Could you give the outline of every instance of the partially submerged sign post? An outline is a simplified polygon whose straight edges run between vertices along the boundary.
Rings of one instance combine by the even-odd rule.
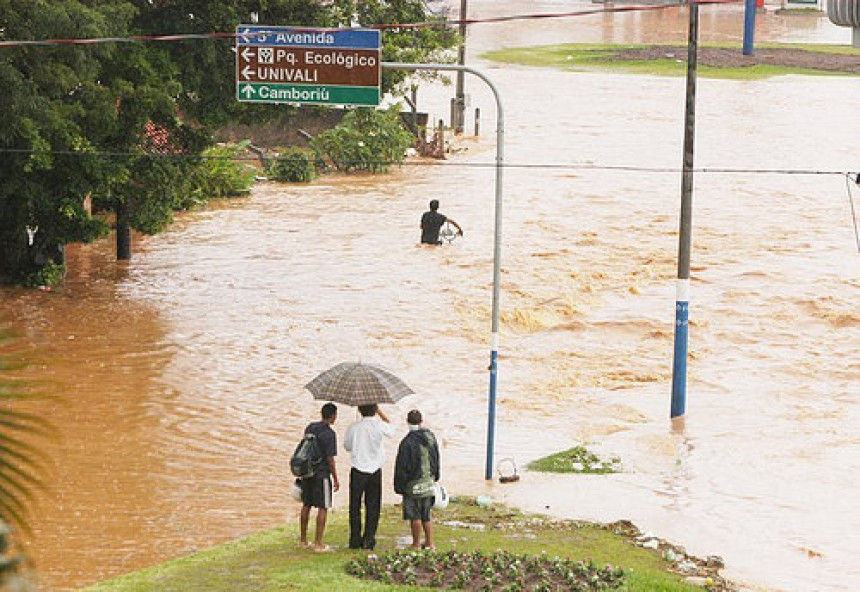
[[[289,103],[376,106],[380,103],[380,31],[365,29],[314,29],[252,25],[239,25],[236,31],[236,96],[239,101],[262,103]]]
[[[443,64],[418,64],[385,62],[382,67],[409,71],[426,70],[467,72],[474,74],[488,85],[495,98],[497,110],[497,130],[495,180],[495,214],[494,237],[493,282],[491,322],[490,377],[489,387],[487,445],[485,471],[485,480],[491,480],[493,475],[493,464],[498,373],[498,365],[500,334],[500,283],[502,232],[502,177],[504,158],[504,112],[499,91],[489,78],[481,72],[465,65]]]

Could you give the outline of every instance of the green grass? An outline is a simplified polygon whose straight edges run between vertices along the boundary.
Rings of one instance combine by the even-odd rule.
[[[534,471],[561,473],[603,474],[621,472],[621,460],[616,457],[604,459],[582,446],[577,446],[568,450],[560,452],[535,460],[528,464],[527,468]]]
[[[348,515],[344,510],[331,514],[325,541],[338,547],[333,553],[319,554],[297,546],[298,524],[277,528],[140,571],[132,573],[86,588],[86,592],[219,592],[306,590],[416,590],[414,587],[387,585],[352,577],[343,570],[347,562],[362,552],[345,549]],[[435,538],[439,551],[454,549],[461,551],[479,550],[490,552],[503,548],[513,553],[537,554],[543,552],[555,556],[621,566],[628,574],[623,591],[674,592],[702,590],[681,581],[682,577],[667,570],[671,563],[664,560],[660,552],[635,545],[626,537],[598,524],[555,520],[535,515],[526,515],[497,504],[483,509],[471,498],[454,499],[447,509],[435,512]],[[376,551],[385,552],[395,549],[398,538],[408,537],[408,527],[401,519],[399,506],[383,507]],[[484,524],[484,531],[443,523]]]
[[[552,68],[571,71],[616,71],[625,73],[676,77],[686,75],[686,50],[673,58],[647,60],[607,61],[606,58],[627,49],[636,49],[646,47],[642,45],[563,44],[559,45],[501,49],[484,53],[481,57],[494,61],[528,66]],[[699,63],[697,67],[698,77],[743,80],[754,80],[789,74],[819,76],[852,76],[852,73],[830,72],[812,69],[761,64],[743,67],[710,67]],[[791,44],[759,44],[755,47],[762,49],[775,48],[801,49],[812,52],[842,55],[856,55],[860,60],[860,50],[849,46]],[[731,44],[700,44],[699,47],[737,47]],[[665,47],[678,47],[680,43]]]

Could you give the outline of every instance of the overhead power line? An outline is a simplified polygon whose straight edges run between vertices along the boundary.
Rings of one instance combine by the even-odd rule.
[[[851,183],[853,182],[860,187],[860,173],[853,173],[853,179],[852,177],[852,173],[845,173],[846,183],[846,187],[850,206],[850,210],[855,234],[855,240],[859,254],[860,252],[860,229],[858,229],[858,225],[857,216],[854,204],[854,196],[851,187]]]
[[[613,6],[577,11],[553,13],[535,13],[482,18],[404,23],[371,24],[352,28],[385,30],[389,29],[428,28],[444,26],[453,27],[463,25],[488,24],[524,20],[570,18],[605,13],[639,12],[661,10],[676,8],[685,4],[667,3],[669,4]],[[236,38],[236,33],[232,31],[189,34],[151,35],[116,37],[106,37],[75,39],[12,40],[0,40],[0,47],[87,45],[112,43],[159,42],[170,42],[205,39]],[[699,0],[688,4],[708,5],[739,4],[742,0]],[[256,28],[255,33],[266,32]]]
[[[83,158],[138,158],[252,162],[275,160],[278,156],[247,156],[180,154],[162,154],[135,152],[103,151],[82,152],[78,151],[14,149],[0,147],[0,154],[71,156]],[[664,174],[676,174],[682,172],[679,167],[663,167],[590,163],[574,163],[546,162],[542,163],[514,162],[507,161],[501,165],[507,169],[576,170],[634,172]],[[817,176],[854,174],[843,170],[767,168],[700,167],[695,169],[696,173],[713,174],[752,174]],[[499,165],[494,162],[472,162],[445,160],[427,160],[386,161],[378,160],[340,161],[341,165],[365,165],[388,166],[485,168],[494,168]]]

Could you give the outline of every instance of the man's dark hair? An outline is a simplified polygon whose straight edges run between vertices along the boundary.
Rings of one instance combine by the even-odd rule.
[[[337,414],[337,406],[333,403],[330,402],[323,405],[321,413],[324,420],[329,419],[333,417]]]
[[[412,409],[414,410],[409,411],[407,415],[407,421],[409,425],[420,425],[423,420],[421,412],[416,409]]]
[[[429,206],[432,211],[434,211],[438,210],[439,206],[439,201],[435,199],[434,199],[429,202]]]
[[[378,405],[375,403],[372,404],[360,405],[359,404],[358,409],[362,417],[371,417],[377,413]]]

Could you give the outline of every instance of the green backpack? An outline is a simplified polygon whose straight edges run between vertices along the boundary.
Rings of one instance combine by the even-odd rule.
[[[421,446],[420,453],[420,458],[421,476],[407,484],[407,491],[410,497],[421,498],[433,497],[435,492],[434,487],[434,476],[430,464],[430,447],[436,441],[432,434],[428,432],[430,442]]]
[[[294,476],[300,479],[306,479],[314,476],[324,461],[324,456],[319,441],[313,433],[306,433],[296,448],[290,460],[290,468]]]

